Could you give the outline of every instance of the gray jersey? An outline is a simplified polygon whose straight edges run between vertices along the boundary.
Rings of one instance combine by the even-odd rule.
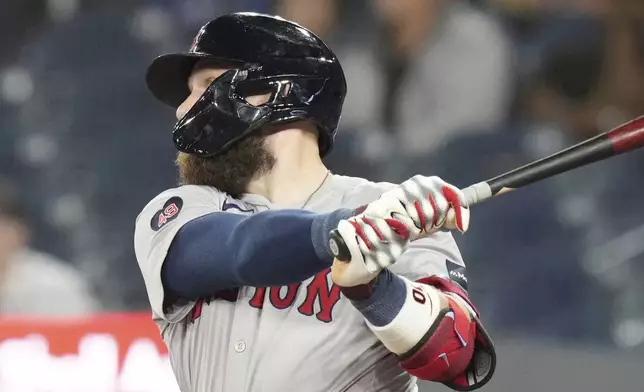
[[[277,392],[303,390],[314,392],[345,391],[416,391],[416,380],[401,369],[394,358],[367,327],[361,315],[332,283],[328,269],[307,280],[286,286],[265,288],[243,287],[207,301],[164,304],[164,293],[160,275],[161,267],[172,240],[180,228],[189,221],[209,213],[222,212],[248,215],[269,209],[298,208],[292,205],[275,205],[258,195],[246,195],[237,201],[211,187],[199,186],[182,186],[162,193],[151,201],[137,218],[135,236],[135,251],[145,282],[155,321],[169,350],[173,369],[182,392]],[[413,280],[432,275],[450,277],[465,286],[463,260],[450,233],[441,233],[413,243],[390,270]],[[307,209],[318,212],[329,212],[342,207],[353,208],[369,203],[395,185],[386,183],[373,183],[363,179],[332,175],[308,203]]]

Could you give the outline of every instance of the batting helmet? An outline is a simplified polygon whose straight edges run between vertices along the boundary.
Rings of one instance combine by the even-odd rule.
[[[204,25],[197,34],[188,53],[162,55],[154,60],[148,69],[146,80],[149,88],[160,101],[176,108],[189,96],[188,79],[196,63],[202,59],[211,59],[221,63],[223,68],[231,68],[215,80],[186,114],[176,125],[173,134],[173,141],[178,150],[198,156],[212,156],[223,152],[237,141],[266,124],[278,124],[310,119],[318,128],[320,155],[325,156],[331,149],[337,129],[346,92],[346,83],[343,71],[337,58],[328,46],[312,32],[295,23],[278,17],[254,13],[233,13],[221,16]],[[270,93],[270,97],[265,104],[254,106],[245,101],[245,97]]]

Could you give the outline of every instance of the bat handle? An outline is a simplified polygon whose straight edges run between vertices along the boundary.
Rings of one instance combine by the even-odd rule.
[[[351,255],[347,245],[337,229],[331,230],[330,236],[329,245],[335,259],[344,262],[349,262],[351,259]]]
[[[465,196],[468,206],[471,206],[477,204],[494,196],[493,191],[489,184],[484,181],[469,186],[465,188],[461,189]]]

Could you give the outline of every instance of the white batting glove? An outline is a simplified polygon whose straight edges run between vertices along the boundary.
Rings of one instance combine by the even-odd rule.
[[[368,205],[364,213],[370,216],[381,216],[387,214],[389,207],[382,205],[385,203],[390,204],[398,200],[407,215],[412,221],[418,232],[410,229],[412,241],[436,232],[440,230],[451,230],[455,229],[463,233],[469,228],[470,214],[466,198],[461,190],[436,176],[427,177],[416,175],[393,189],[383,194],[380,199]]]
[[[397,187],[382,194],[379,199],[369,204],[362,213],[347,220],[340,221],[337,228],[351,255],[351,261],[345,266],[335,269],[342,272],[333,274],[334,282],[340,286],[349,287],[367,283],[376,277],[381,270],[393,264],[405,249],[409,242],[434,233],[439,230],[456,229],[464,233],[469,225],[470,214],[464,194],[456,187],[447,183],[438,177],[414,176]]]
[[[400,210],[400,220],[392,218],[384,218],[369,216],[363,213],[349,219],[340,221],[337,228],[338,232],[342,238],[350,254],[351,260],[346,263],[335,260],[332,269],[332,277],[335,284],[342,287],[351,287],[369,283],[378,275],[381,270],[392,265],[403,252],[410,240],[410,235],[408,227],[414,227],[413,223],[409,217],[405,216],[401,204],[397,203],[392,205]]]

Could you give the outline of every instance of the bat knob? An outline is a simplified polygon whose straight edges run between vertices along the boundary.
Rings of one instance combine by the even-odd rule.
[[[347,262],[351,261],[351,255],[347,245],[344,240],[340,234],[337,230],[331,230],[329,244],[331,251],[336,259],[340,261]]]

